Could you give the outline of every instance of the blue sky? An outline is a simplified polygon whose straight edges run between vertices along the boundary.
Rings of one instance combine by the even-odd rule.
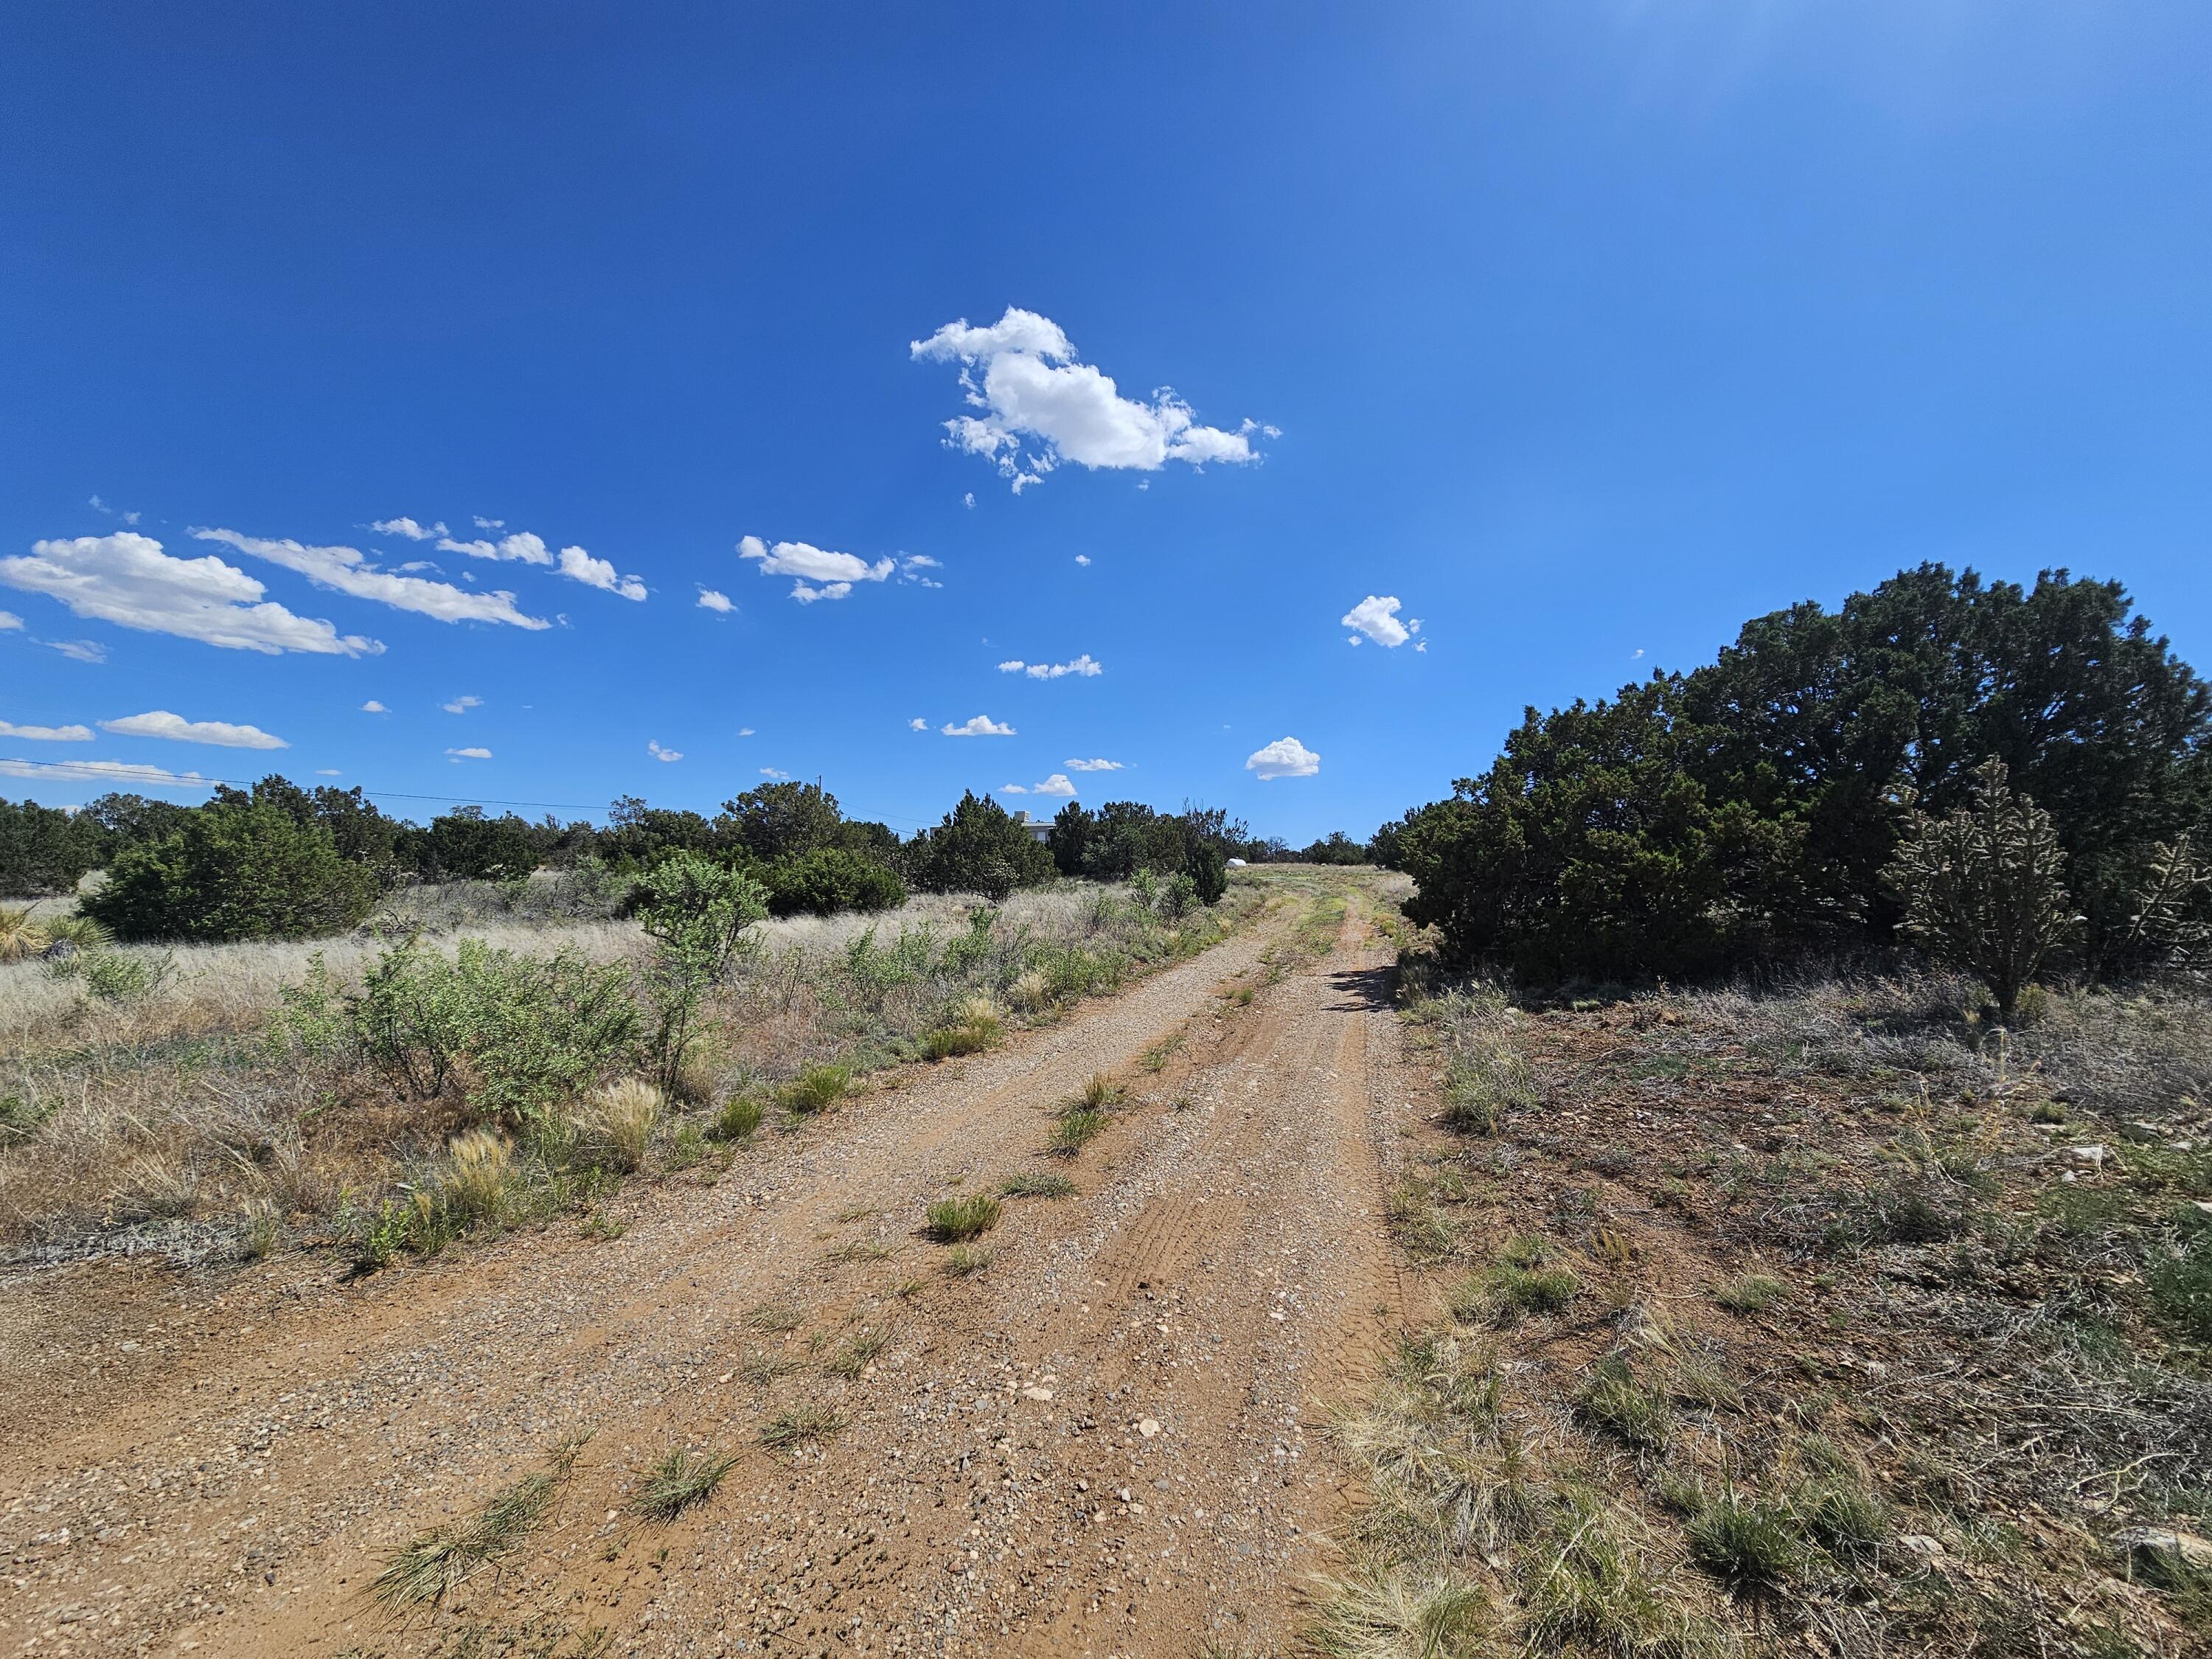
[[[1518,713],[1707,658],[1748,616],[1936,557],[2021,580],[2050,563],[2121,578],[2186,657],[2211,660],[2211,15],[2201,4],[1680,3],[963,8],[496,5],[11,7],[0,102],[0,759],[358,782],[416,817],[453,799],[713,805],[772,772],[824,779],[851,811],[912,829],[969,786],[1217,804],[1290,839],[1369,829],[1485,764]],[[0,791],[66,804],[111,787],[0,765]]]

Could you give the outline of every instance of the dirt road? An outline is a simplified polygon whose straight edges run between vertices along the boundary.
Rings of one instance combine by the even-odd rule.
[[[0,1284],[0,1330],[38,1346],[0,1370],[0,1416],[18,1425],[0,1449],[0,1651],[229,1655],[986,1653],[1135,1655],[1281,1651],[1340,1497],[1314,1431],[1328,1404],[1358,1390],[1401,1295],[1383,1224],[1385,1175],[1412,1099],[1376,945],[1358,896],[1325,956],[1297,953],[1280,919],[991,1054],[912,1073],[793,1136],[764,1132],[714,1184],[639,1188],[625,1235],[605,1243],[534,1233],[341,1286],[328,1260],[297,1259],[210,1282],[129,1265],[51,1273]],[[592,1434],[543,1523],[436,1607],[392,1617],[367,1591],[397,1546],[474,1510],[583,1431]],[[919,1227],[929,1200],[988,1190],[1022,1171],[1070,1175],[1074,1196],[1009,1199],[984,1270],[958,1277]],[[678,1445],[738,1457],[714,1494],[665,1523],[633,1512],[641,1468]],[[1071,1161],[1043,1153],[1052,1110],[1097,1073],[1127,1087],[1106,1133]],[[763,1425],[810,1411],[837,1420],[824,1435],[768,1448]]]

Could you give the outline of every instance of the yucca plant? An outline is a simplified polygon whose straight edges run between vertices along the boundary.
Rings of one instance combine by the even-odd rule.
[[[33,921],[29,908],[0,907],[0,963],[15,963],[41,955],[49,945],[51,936],[46,927]]]

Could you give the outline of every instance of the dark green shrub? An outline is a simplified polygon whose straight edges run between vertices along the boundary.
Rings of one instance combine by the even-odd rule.
[[[848,911],[873,912],[898,908],[908,901],[907,889],[896,872],[873,860],[839,848],[824,847],[769,865],[764,872],[770,913],[780,917],[805,913],[825,916]]]
[[[1055,870],[1051,853],[996,802],[968,792],[937,828],[917,835],[908,853],[915,884],[927,891],[978,893],[996,902],[1017,888],[1036,885],[1050,879]]]
[[[1499,959],[1536,976],[1602,979],[1737,969],[1759,955],[1888,942],[1901,913],[1881,877],[1893,861],[1909,798],[1939,816],[1968,804],[1975,767],[1993,756],[2051,817],[2092,960],[2114,965],[2166,947],[2133,923],[2157,879],[2158,849],[2203,822],[2203,748],[2212,730],[2212,692],[2131,610],[2122,586],[2045,571],[2030,590],[1929,564],[1848,598],[1837,613],[1809,602],[1751,622],[1714,664],[1624,688],[1613,702],[1528,714],[1488,772],[1457,781],[1453,799],[1417,810],[1390,828],[1387,856],[1418,882],[1412,919],[1438,927],[1449,960]]]
[[[81,901],[80,909],[122,939],[172,939],[201,943],[315,937],[357,926],[376,902],[379,884],[372,871],[343,859],[326,829],[305,826],[272,804],[212,805],[188,816],[173,833],[158,841],[125,848],[116,855],[101,890]]]

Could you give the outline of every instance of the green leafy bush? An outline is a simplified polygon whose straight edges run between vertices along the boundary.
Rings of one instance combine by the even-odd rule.
[[[198,943],[307,938],[343,931],[361,922],[375,902],[380,887],[373,872],[341,856],[326,829],[304,825],[274,804],[211,805],[187,816],[173,832],[160,840],[125,848],[115,856],[101,889],[81,901],[81,909],[120,939],[179,939]]]
[[[656,947],[645,978],[655,1006],[656,1025],[652,1045],[659,1081],[671,1092],[678,1089],[704,994],[726,975],[732,962],[750,944],[750,929],[767,914],[767,894],[751,877],[690,852],[680,852],[655,864],[642,878],[636,893],[637,918]]]
[[[480,1115],[520,1121],[538,1117],[599,1081],[629,1055],[640,1018],[621,963],[595,966],[572,951],[544,957],[520,955],[464,939],[451,959],[412,935],[389,947],[365,973],[362,991],[337,998],[320,958],[311,963],[308,981],[287,994],[284,1023],[306,1048],[343,1042],[408,1097],[430,1099],[457,1085]]]

